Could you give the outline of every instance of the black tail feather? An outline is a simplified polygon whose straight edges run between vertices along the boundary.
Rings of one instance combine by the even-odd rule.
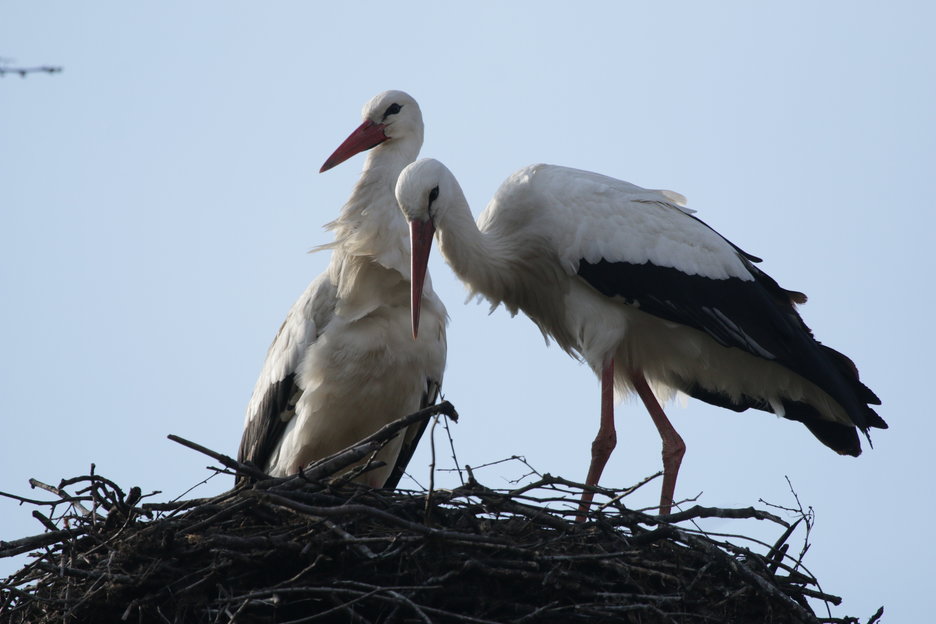
[[[844,425],[823,419],[812,406],[801,402],[783,401],[784,413],[785,418],[803,423],[817,439],[830,448],[840,454],[858,457],[861,453],[861,446],[856,426]]]
[[[785,418],[803,423],[816,438],[839,454],[858,456],[861,452],[861,446],[856,427],[837,423],[822,418],[818,411],[810,405],[802,402],[784,401],[783,405]],[[724,394],[704,388],[696,384],[688,384],[681,389],[686,394],[709,404],[739,412],[749,409],[755,409],[768,412],[773,412],[771,405],[766,401],[745,395],[734,401]],[[886,424],[871,408],[867,408],[866,417],[869,426],[887,428]]]

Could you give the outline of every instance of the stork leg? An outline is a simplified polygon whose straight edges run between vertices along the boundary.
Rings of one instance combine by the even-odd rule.
[[[597,485],[599,479],[611,453],[616,445],[616,433],[614,423],[614,390],[613,386],[614,374],[614,365],[613,358],[609,357],[603,366],[601,378],[601,414],[599,430],[592,444],[592,457],[586,480],[586,485]],[[594,492],[584,491],[580,503],[578,521],[584,521],[584,517],[594,496]]]
[[[660,514],[670,514],[674,498],[675,486],[679,469],[686,447],[684,442],[670,422],[650,388],[643,374],[639,372],[635,372],[630,375],[635,388],[642,400],[660,434],[662,441],[662,455],[664,471],[660,507]]]

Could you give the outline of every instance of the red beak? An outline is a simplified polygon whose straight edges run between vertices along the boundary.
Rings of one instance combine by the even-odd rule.
[[[367,120],[351,133],[345,140],[325,162],[320,169],[320,173],[325,171],[341,163],[360,152],[371,149],[389,138],[383,132],[385,125]]]
[[[411,240],[411,304],[413,337],[416,338],[418,334],[420,311],[423,289],[435,226],[431,220],[423,221],[415,220],[410,222]]]

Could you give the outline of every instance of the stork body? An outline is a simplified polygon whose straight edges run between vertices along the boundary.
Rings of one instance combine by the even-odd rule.
[[[681,206],[685,199],[673,192],[650,190],[594,173],[540,164],[519,170],[502,185],[475,224],[457,181],[441,163],[429,159],[412,164],[401,175],[395,192],[412,230],[413,286],[417,290],[434,232],[446,261],[471,290],[514,314],[522,310],[541,330],[572,356],[584,359],[602,380],[602,415],[586,483],[595,486],[614,444],[613,395],[636,391],[649,411],[663,439],[664,480],[660,511],[669,513],[684,445],[658,402],[677,391],[738,412],[752,407],[802,422],[818,439],[838,453],[856,456],[862,451],[856,429],[887,426],[869,406],[880,401],[861,381],[850,359],[816,341],[794,307],[806,296],[784,289],[754,265],[760,260],[739,249]],[[414,294],[414,332],[418,319],[419,293]]]
[[[410,328],[410,283],[407,229],[392,192],[400,171],[417,157],[423,138],[422,118],[417,103],[405,93],[390,90],[375,97],[364,107],[364,121],[322,166],[323,171],[370,147],[360,180],[337,220],[328,225],[336,239],[322,248],[333,250],[328,269],[314,280],[290,310],[270,348],[247,410],[238,459],[252,462],[275,477],[296,473],[305,465],[346,448],[386,424],[435,402],[446,360],[445,307],[429,287],[421,304],[427,307],[430,326],[424,339],[413,341]],[[386,465],[363,474],[360,480],[374,487],[395,487],[424,429],[416,424],[385,446],[375,457]]]

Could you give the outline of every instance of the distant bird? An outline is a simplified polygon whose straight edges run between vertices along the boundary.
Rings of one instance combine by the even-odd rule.
[[[637,391],[662,437],[664,474],[660,511],[669,514],[685,445],[657,401],[679,391],[714,405],[740,411],[755,407],[803,423],[819,440],[840,454],[858,456],[862,450],[856,430],[888,426],[867,404],[881,404],[873,392],[859,381],[858,371],[849,358],[817,342],[793,306],[806,301],[805,295],[784,289],[753,264],[761,260],[736,247],[683,207],[685,199],[677,193],[646,189],[599,174],[542,164],[521,169],[504,182],[475,225],[460,186],[449,170],[436,160],[423,159],[404,169],[395,192],[412,231],[413,335],[419,327],[422,280],[434,232],[444,257],[473,293],[483,295],[495,306],[503,303],[513,315],[520,309],[569,354],[583,358],[601,379],[601,419],[585,484],[596,485],[616,441],[613,417],[614,392]],[[593,497],[585,494],[583,510]]]
[[[410,264],[406,225],[394,198],[394,188],[399,172],[416,158],[423,141],[423,123],[420,109],[414,98],[400,91],[387,91],[372,98],[363,109],[364,121],[322,166],[322,172],[371,147],[360,179],[337,219],[327,227],[335,232],[335,241],[320,248],[333,250],[329,268],[314,280],[292,307],[271,346],[247,410],[238,458],[252,462],[272,476],[292,475],[309,462],[329,456],[366,437],[384,425],[436,402],[446,360],[445,326],[448,319],[443,305],[428,285],[420,302],[429,323],[425,336],[414,342],[410,328]],[[388,444],[375,457],[387,465],[364,474],[360,480],[374,487],[395,488],[421,436],[424,426],[413,426]]]

